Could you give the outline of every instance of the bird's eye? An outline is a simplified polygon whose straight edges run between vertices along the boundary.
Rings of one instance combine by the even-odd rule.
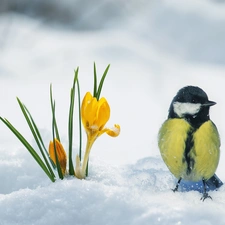
[[[196,103],[195,99],[192,99],[192,103]]]

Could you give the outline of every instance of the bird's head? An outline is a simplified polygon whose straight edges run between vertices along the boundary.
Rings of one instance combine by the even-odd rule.
[[[215,102],[208,100],[208,96],[207,95],[201,88],[193,86],[186,86],[179,90],[175,97],[173,99],[170,106],[168,118],[183,118],[187,120],[192,126],[197,127],[198,127],[203,123],[208,120],[209,120],[209,110],[210,106],[212,106],[216,104]]]

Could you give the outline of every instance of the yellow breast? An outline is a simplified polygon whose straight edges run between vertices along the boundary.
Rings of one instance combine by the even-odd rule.
[[[188,133],[191,129],[193,129],[189,123],[183,119],[174,118],[176,119],[169,119],[165,121],[161,128],[159,132],[158,139],[158,143],[161,154],[164,161],[167,166],[171,172],[177,179],[181,178],[189,180],[197,181],[203,179],[208,179],[214,174],[219,162],[219,148],[220,144],[219,135],[216,128],[212,122],[210,121],[205,122],[202,126],[193,133],[193,148],[190,150],[189,155],[194,161],[194,166],[192,169],[190,174],[187,174],[187,162],[184,155]]]
[[[209,120],[200,126],[200,128],[195,132],[193,136],[194,144],[193,148],[190,153],[190,155],[195,161],[195,165],[192,172],[196,178],[197,179],[202,177],[207,180],[208,179],[213,176],[217,168],[219,162],[220,152],[220,140],[219,135],[217,129],[213,123]]]
[[[182,119],[167,119],[169,120],[165,121],[161,128],[159,132],[158,139],[158,143],[162,158],[169,169],[173,175],[179,179],[187,168],[187,164],[183,161],[184,157],[185,141],[186,141],[188,132],[191,128],[191,127],[188,122]]]

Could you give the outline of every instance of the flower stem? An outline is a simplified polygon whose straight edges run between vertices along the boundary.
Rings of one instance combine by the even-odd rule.
[[[95,138],[88,138],[87,141],[85,153],[82,165],[82,173],[85,177],[85,174],[88,175],[88,171],[86,171],[88,161],[91,148],[95,140]]]

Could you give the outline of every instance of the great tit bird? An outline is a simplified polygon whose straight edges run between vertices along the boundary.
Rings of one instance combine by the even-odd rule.
[[[203,184],[203,195],[201,199],[203,201],[207,198],[211,198],[207,192],[206,186],[212,184],[218,187],[223,184],[215,174],[219,162],[220,154],[220,137],[215,124],[210,120],[209,113],[209,108],[217,103],[208,100],[208,96],[201,88],[193,86],[186,86],[178,91],[177,95],[173,99],[169,109],[168,119],[164,122],[159,131],[158,138],[158,144],[162,158],[170,171],[178,180],[177,184],[173,191],[177,191],[180,183],[182,179],[197,182],[202,180]]]

